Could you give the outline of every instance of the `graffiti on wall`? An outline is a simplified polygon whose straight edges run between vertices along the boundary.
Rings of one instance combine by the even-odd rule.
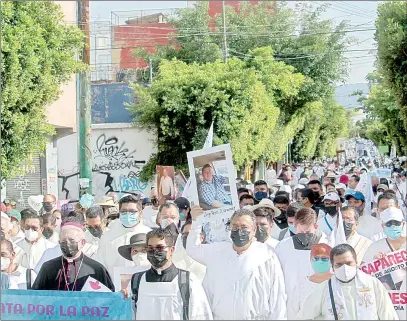
[[[111,192],[123,193],[124,192],[142,193],[148,188],[148,183],[141,182],[139,178],[141,168],[147,161],[136,159],[136,149],[130,148],[126,146],[126,142],[114,136],[109,136],[102,134],[96,139],[95,148],[93,149],[92,192],[98,198]],[[72,199],[78,195],[78,185],[79,171],[76,166],[68,172],[61,170],[58,171],[59,187],[66,199]]]

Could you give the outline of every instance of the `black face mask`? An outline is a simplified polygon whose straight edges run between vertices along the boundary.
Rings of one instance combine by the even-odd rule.
[[[88,227],[89,232],[95,237],[100,238],[101,238],[102,234],[103,234],[103,230],[102,230],[101,226],[96,226],[98,227]]]
[[[296,239],[296,240],[303,248],[304,249],[311,249],[312,246],[318,243],[321,235],[320,236],[320,232],[317,231],[316,233],[299,233],[292,237]]]
[[[320,196],[319,192],[314,191],[312,192],[315,200],[317,200],[321,197]]]
[[[231,231],[231,239],[233,243],[236,247],[243,247],[249,243],[250,239],[250,231],[237,229],[239,230],[237,230]]]
[[[159,252],[154,251],[152,252],[147,252],[147,258],[153,267],[158,269],[164,266],[168,261],[167,257],[166,259],[167,253],[167,251],[163,251]]]
[[[264,243],[266,239],[267,239],[269,235],[268,236],[268,231],[267,227],[258,227],[256,231],[255,238],[256,236],[257,241]]]
[[[181,237],[182,241],[182,246],[183,244],[184,249],[186,249],[188,234],[189,233],[183,233]]]
[[[5,240],[5,235],[4,231],[1,231],[0,234],[0,240]]]
[[[66,258],[70,258],[74,257],[78,254],[79,250],[78,246],[78,242],[70,242],[69,244],[66,242],[60,242],[61,251]]]
[[[44,211],[48,213],[52,211],[54,207],[54,204],[44,204],[43,207],[43,209],[46,210]]]
[[[43,231],[42,233],[45,238],[48,239],[52,236],[54,232],[52,228],[48,227],[44,227]]]
[[[352,223],[343,222],[344,228],[345,236],[349,236],[351,234],[353,227],[354,224]]]
[[[326,213],[333,217],[333,216],[337,215],[338,211],[336,207],[337,206],[324,206],[324,209],[325,213]]]

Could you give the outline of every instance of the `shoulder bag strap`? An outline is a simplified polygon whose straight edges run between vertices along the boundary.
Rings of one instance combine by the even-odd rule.
[[[142,277],[145,273],[145,271],[141,272],[133,274],[131,281],[131,286],[132,294],[133,294],[132,298],[134,302],[135,308],[135,312],[137,311],[137,307],[138,295],[140,283]]]
[[[335,303],[333,294],[331,278],[328,282],[329,291],[330,297],[331,305],[335,320],[339,320],[336,308],[336,304]]]
[[[181,296],[183,303],[183,320],[189,320],[189,303],[190,295],[189,282],[189,278],[190,274],[189,271],[181,270],[179,270],[178,275],[178,283]]]

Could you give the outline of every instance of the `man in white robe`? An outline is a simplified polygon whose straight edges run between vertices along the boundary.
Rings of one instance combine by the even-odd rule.
[[[348,206],[355,207],[359,209],[360,216],[357,231],[360,235],[364,236],[370,239],[376,234],[380,233],[382,231],[381,224],[380,220],[370,215],[365,214],[365,196],[360,192],[355,191],[350,194],[346,195],[345,197],[348,202]]]
[[[295,215],[294,222],[294,226],[297,234],[291,237],[282,240],[277,246],[275,251],[281,265],[285,281],[285,288],[287,295],[287,305],[289,305],[293,294],[294,287],[299,279],[303,279],[312,274],[313,271],[310,260],[310,252],[313,245],[321,243],[328,244],[328,240],[325,234],[318,230],[317,219],[315,211],[310,208],[301,208]]]
[[[331,254],[331,259],[332,267],[335,275],[327,282],[320,283],[315,290],[305,300],[301,310],[297,315],[297,319],[302,320],[312,320],[316,319],[323,320],[399,320],[395,311],[391,300],[384,286],[378,279],[366,274],[357,268],[356,254],[353,248],[348,244],[340,244],[332,249]],[[330,294],[329,285],[331,283],[332,293],[332,298]]]
[[[41,217],[37,215],[36,211],[30,210],[31,211],[26,210],[26,212],[22,221],[21,224],[25,234],[25,239],[21,240],[17,245],[23,250],[23,254],[16,263],[17,263],[23,267],[26,268],[34,269],[36,265],[40,259],[42,255],[46,250],[55,246],[55,244],[45,239],[42,234],[42,221]]]
[[[340,199],[339,195],[335,192],[330,192],[324,196],[323,200],[324,204],[324,214],[320,219],[319,217],[317,222],[319,230],[329,236],[332,232],[336,230],[338,215],[341,205]]]
[[[365,253],[372,243],[371,240],[357,233],[357,228],[359,224],[359,214],[356,208],[348,207],[344,207],[341,211],[344,223],[344,230],[347,243],[352,246],[355,250],[357,258],[358,265],[360,265],[363,260]]]
[[[131,262],[129,262],[119,255],[117,247],[128,244],[132,235],[140,233],[147,233],[152,229],[142,224],[142,206],[141,201],[138,196],[128,195],[120,199],[119,203],[120,217],[119,215],[120,224],[118,223],[113,225],[110,230],[103,234],[100,240],[98,250],[95,259],[106,267],[109,273],[113,276],[113,268],[116,266],[123,266],[121,267],[131,266]]]
[[[247,209],[240,209],[233,214],[230,222],[231,238],[232,242],[222,242],[202,245],[200,236],[202,228],[199,217],[204,211],[198,207],[193,207],[191,213],[193,224],[187,242],[187,252],[193,259],[206,266],[207,270],[204,282],[204,287],[215,319],[232,320],[246,319],[265,320],[277,320],[286,319],[286,299],[284,281],[280,265],[272,247],[255,240],[256,220],[254,213]]]
[[[175,250],[173,235],[164,229],[159,228],[152,231],[147,234],[147,259],[152,264],[149,270],[137,273],[133,275],[131,283],[131,293],[128,293],[127,288],[122,290],[126,297],[132,295],[136,313],[135,320],[212,320],[213,318],[209,303],[201,283],[193,273],[189,273],[189,279],[187,279],[188,274],[176,267],[172,261],[172,256]],[[188,289],[189,297],[183,289],[189,284]]]

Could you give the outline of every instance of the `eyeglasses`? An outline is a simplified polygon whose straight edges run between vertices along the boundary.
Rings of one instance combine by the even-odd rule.
[[[148,252],[146,253],[162,252],[166,249],[171,247],[169,246],[165,246],[159,245],[155,247],[148,246],[146,251]]]
[[[325,257],[314,257],[313,260],[317,261],[328,262],[329,260],[329,258]]]
[[[401,226],[402,222],[397,221],[393,220],[389,221],[386,223],[385,224],[386,227],[397,226]]]

